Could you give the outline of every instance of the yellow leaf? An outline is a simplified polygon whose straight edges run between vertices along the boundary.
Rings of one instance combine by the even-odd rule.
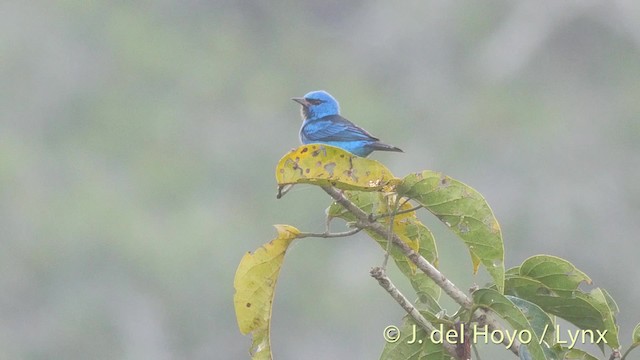
[[[419,240],[415,235],[415,231],[411,228],[415,226],[414,221],[418,222],[415,211],[399,214],[393,216],[393,232],[414,251],[419,252]],[[380,206],[376,213],[389,213],[393,211],[395,196],[392,197],[386,197],[386,205]],[[409,202],[405,202],[397,211],[406,211],[412,208],[412,206]],[[412,275],[416,274],[417,268],[413,262],[408,262]],[[388,227],[391,216],[381,218],[381,222]],[[413,239],[408,235],[412,233]]]
[[[253,359],[271,359],[269,331],[272,307],[276,284],[285,253],[288,247],[300,232],[294,227],[287,225],[275,225],[278,234],[276,238],[260,247],[253,253],[248,253],[244,255],[237,269],[234,281],[235,294],[234,299],[234,305],[239,328],[243,334],[252,333],[253,341],[251,353]]]
[[[279,186],[302,183],[333,186],[340,189],[347,190],[376,191],[382,189],[385,185],[394,184],[399,181],[386,167],[377,161],[356,156],[339,148],[323,144],[309,144],[301,146],[282,157],[276,168],[276,179]]]

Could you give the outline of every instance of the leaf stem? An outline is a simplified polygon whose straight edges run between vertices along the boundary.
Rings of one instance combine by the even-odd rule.
[[[383,214],[376,215],[370,214],[369,220],[374,221],[375,221],[381,218],[399,215],[402,214],[413,212],[424,207],[421,205],[419,205],[412,208],[399,211],[395,212],[391,212]],[[400,208],[404,205],[401,205],[397,207]]]
[[[302,232],[295,237],[299,238],[313,237],[322,238],[331,238],[344,237],[348,236],[353,235],[361,231],[363,229],[360,227],[356,227],[356,228],[346,231],[342,232],[334,233],[329,232],[328,230],[322,233],[310,233]]]

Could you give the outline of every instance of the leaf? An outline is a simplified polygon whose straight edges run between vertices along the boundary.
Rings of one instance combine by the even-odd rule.
[[[563,355],[562,360],[598,360],[598,358],[582,350],[575,348],[571,348],[573,349],[568,349]]]
[[[286,185],[303,183],[324,186],[331,186],[345,190],[376,191],[382,189],[387,184],[398,181],[386,167],[377,161],[365,158],[359,157],[339,148],[323,144],[307,144],[293,150],[281,158],[276,168],[276,181],[281,188]]]
[[[520,336],[526,337],[530,336],[531,340],[527,342],[528,350],[531,354],[533,359],[548,359],[541,345],[540,337],[542,337],[542,333],[538,329],[534,329],[530,321],[520,308],[514,304],[511,300],[500,293],[492,289],[480,289],[473,292],[472,297],[475,304],[490,309],[513,327],[513,330],[504,329],[500,331],[507,340],[515,339],[519,341]]]
[[[438,344],[433,342],[429,333],[416,324],[413,319],[407,317],[404,323],[401,327],[387,327],[385,330],[385,336],[386,344],[380,357],[381,360],[439,360],[452,359],[445,351],[442,344]],[[395,330],[395,335],[390,333]]]
[[[545,255],[536,255],[525,260],[519,268],[519,276],[537,281],[544,286],[533,285],[529,292],[534,293],[539,297],[537,301],[527,298],[551,313],[567,320],[582,329],[606,331],[605,340],[611,348],[619,348],[618,331],[615,316],[619,311],[617,304],[605,290],[597,288],[588,293],[581,291],[578,287],[583,282],[591,284],[591,279],[567,260],[553,256]],[[596,344],[603,350],[605,343]]]
[[[540,282],[533,279],[518,276],[518,277],[508,277],[505,282],[505,294],[516,296],[536,304],[546,311],[562,318],[581,328],[602,328],[604,325],[598,311],[585,300],[566,294],[557,294]]]
[[[435,241],[430,231],[417,218],[415,211],[394,216],[394,224],[393,231],[405,242],[418,251],[418,253],[435,266],[439,263]],[[416,273],[414,264],[396,247],[392,247],[390,255],[403,274],[408,278],[423,304],[432,304],[440,298],[441,288],[423,273]],[[379,216],[388,213],[387,205],[389,200],[381,193],[375,192],[345,191],[344,195],[353,203],[364,211],[375,216]],[[341,218],[347,221],[355,221],[355,217],[338,203],[334,203],[327,210],[328,216]],[[386,252],[387,246],[387,239],[370,230],[365,230]],[[388,216],[378,220],[388,225]],[[401,209],[407,209],[411,207],[408,203]],[[434,310],[433,305],[429,308]]]
[[[537,280],[520,276],[509,276],[505,282],[505,293],[524,299],[537,305],[545,311],[564,319],[582,329],[594,331],[594,334],[606,331],[605,339],[611,348],[619,348],[618,333],[614,315],[617,311],[617,306],[610,305],[606,292],[598,288],[589,293],[578,290],[572,292],[564,291],[556,292]],[[598,343],[601,348],[605,345]]]
[[[587,296],[587,301],[595,307],[601,314],[604,326],[606,345],[613,349],[617,349],[620,348],[618,333],[619,329],[616,323],[615,314],[619,312],[619,308],[615,302],[611,297],[606,290],[599,288],[594,288]],[[604,352],[604,343],[600,342],[597,344]]]
[[[252,333],[253,341],[250,352],[253,359],[271,359],[269,331],[272,307],[276,284],[285,253],[288,247],[300,232],[296,228],[286,225],[275,225],[278,235],[275,239],[265,244],[253,253],[248,253],[244,255],[235,274],[234,283],[235,292],[234,297],[234,304],[238,325],[242,334]]]
[[[536,255],[525,260],[519,268],[520,275],[538,280],[549,288],[555,291],[573,291],[577,289],[580,283],[584,282],[588,284],[592,283],[591,279],[585,274],[568,261],[558,257],[547,255]]]
[[[490,207],[481,194],[467,185],[440,173],[429,171],[407,175],[396,187],[398,195],[413,199],[422,205],[437,217],[463,240],[469,250],[474,270],[476,273],[480,263],[482,263],[494,280],[500,293],[504,288],[504,249],[501,231],[498,223]]]
[[[533,360],[533,358],[531,354],[528,349],[527,345],[523,344],[522,344],[519,349],[519,359],[522,360]]]
[[[554,333],[555,331],[554,322],[545,311],[535,304],[526,300],[516,297],[508,295],[504,296],[509,300],[516,306],[517,306],[527,319],[536,335],[550,346],[554,343]]]
[[[640,323],[638,324],[637,324],[632,333],[632,343],[623,356],[622,359],[627,359],[628,354],[636,348],[640,346]]]
[[[521,267],[518,266],[510,268],[505,271],[505,276],[514,275],[519,275],[520,273],[520,268]]]

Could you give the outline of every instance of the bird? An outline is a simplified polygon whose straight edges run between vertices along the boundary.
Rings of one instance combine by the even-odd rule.
[[[295,97],[291,99],[301,105],[301,114],[303,122],[299,133],[301,144],[320,143],[338,147],[360,157],[366,157],[376,150],[382,151],[403,152],[400,148],[383,143],[379,139],[340,115],[339,103],[334,97],[324,90],[317,90],[308,93],[302,97]]]

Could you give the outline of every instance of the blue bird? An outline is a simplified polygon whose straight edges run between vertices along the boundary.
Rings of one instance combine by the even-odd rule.
[[[303,97],[291,98],[300,104],[303,123],[300,132],[300,139],[303,144],[321,143],[341,148],[358,156],[365,157],[375,150],[386,151],[403,152],[401,149],[381,142],[365,130],[341,116],[337,100],[325,91],[313,91],[308,93]]]

